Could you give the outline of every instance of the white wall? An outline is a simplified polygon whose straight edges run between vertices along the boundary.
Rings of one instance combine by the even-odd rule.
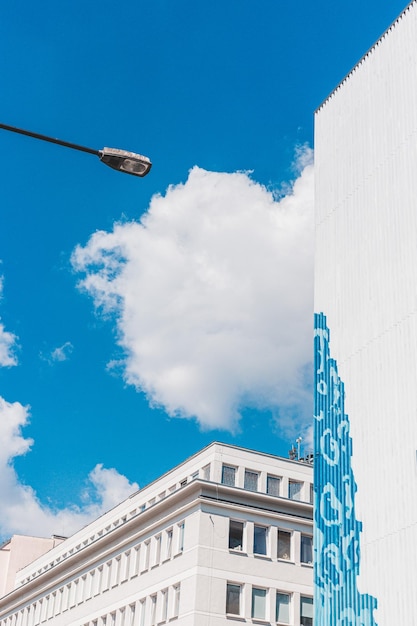
[[[378,626],[411,625],[416,624],[417,604],[415,585],[417,574],[417,160],[417,5],[414,1],[396,23],[317,112],[315,150],[316,190],[316,221],[317,225],[315,311],[325,313],[330,331],[330,355],[337,360],[340,375],[345,384],[347,412],[350,418],[353,443],[353,469],[358,487],[355,516],[362,521],[360,592],[374,595],[379,603],[375,615]]]

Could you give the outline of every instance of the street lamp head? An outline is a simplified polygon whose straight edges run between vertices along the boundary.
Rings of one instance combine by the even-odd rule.
[[[97,153],[101,161],[110,167],[119,171],[141,177],[147,176],[152,166],[151,162],[147,157],[131,152],[123,150],[105,147]]]

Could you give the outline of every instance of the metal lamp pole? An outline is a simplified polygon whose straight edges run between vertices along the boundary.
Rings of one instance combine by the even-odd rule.
[[[152,166],[151,161],[146,157],[135,153],[113,148],[106,147],[101,150],[97,150],[82,146],[55,138],[0,123],[0,129],[13,132],[34,138],[98,156],[103,163],[116,170],[140,177],[146,176],[149,172]]]

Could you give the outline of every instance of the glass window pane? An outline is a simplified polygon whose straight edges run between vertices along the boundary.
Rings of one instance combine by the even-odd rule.
[[[290,624],[290,595],[288,594],[278,592],[276,598],[276,621],[280,623],[286,624]]]
[[[291,481],[289,483],[289,498],[294,500],[298,500],[298,502],[301,498],[301,491],[303,483],[299,482]]]
[[[235,486],[235,480],[236,468],[228,466],[223,465],[222,470],[222,483],[229,486]]]
[[[252,618],[265,619],[266,594],[266,589],[252,588]]]
[[[286,531],[278,530],[278,542],[277,557],[280,559],[291,560],[291,533]]]
[[[226,613],[231,614],[240,615],[240,592],[241,588],[240,585],[231,584],[227,584],[226,609]]]
[[[300,622],[301,626],[313,626],[313,599],[309,597],[305,597],[301,596],[300,601]]]
[[[253,550],[255,554],[266,555],[267,553],[267,528],[259,526],[254,526],[254,546]]]
[[[258,489],[258,473],[249,470],[245,470],[244,483],[244,488],[251,491],[257,491]]]
[[[235,521],[230,519],[229,532],[229,549],[239,550],[243,550],[243,522]]]
[[[275,496],[279,496],[280,494],[280,478],[272,476],[267,476],[267,494]]]
[[[313,548],[312,541],[312,536],[301,535],[301,557],[300,559],[302,563],[310,564],[313,562],[312,549]]]

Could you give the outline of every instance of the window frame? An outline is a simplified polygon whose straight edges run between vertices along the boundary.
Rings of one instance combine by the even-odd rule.
[[[251,618],[254,620],[258,620],[267,621],[267,617],[268,595],[268,589],[264,587],[258,587],[252,586],[251,597]],[[261,593],[258,597],[263,599],[263,615],[254,615],[255,611],[254,592],[263,592],[263,596]]]
[[[283,624],[287,625],[292,623],[292,593],[277,589],[276,593],[275,608],[275,620],[277,624]],[[288,599],[288,621],[279,621],[278,616],[279,601],[278,603],[279,596],[286,596]]]
[[[274,497],[280,497],[281,495],[282,477],[270,474],[267,474],[266,481],[266,491],[267,495],[270,495]],[[278,487],[277,491],[279,492],[276,494],[271,492],[269,488],[269,480],[271,479],[277,481]]]
[[[226,604],[225,609],[226,615],[235,616],[242,616],[242,593],[243,585],[240,583],[228,581],[226,585]],[[229,590],[233,587],[238,589],[238,613],[227,609],[233,608],[229,602]]]
[[[313,536],[306,533],[301,533],[300,536],[300,562],[304,565],[313,565]],[[304,555],[303,552],[304,552],[303,545],[303,539],[308,539],[310,543],[310,544],[306,550],[310,550],[311,560],[303,560]]]
[[[289,480],[288,483],[288,499],[292,500],[293,501],[303,501],[303,494],[304,482],[299,480]],[[293,485],[300,485],[300,489],[294,494],[291,493],[291,486]],[[294,497],[294,495],[298,496],[299,497]]]
[[[236,487],[237,468],[238,467],[230,465],[224,464],[222,464],[222,468],[221,483],[226,486],[232,487]],[[225,470],[233,470],[233,483],[230,482],[225,480]]]
[[[245,528],[245,522],[241,520],[237,520],[230,517],[229,522],[228,547],[228,549],[231,551],[241,552],[239,553],[245,552],[244,548]],[[231,546],[231,538],[232,524],[241,525],[241,536],[240,547],[236,546]]]
[[[269,554],[269,527],[259,524],[254,524],[253,543],[253,554],[256,556],[267,557]],[[262,529],[264,532],[265,552],[255,550],[256,544],[256,529]]]
[[[292,562],[294,561],[293,554],[293,532],[290,530],[282,528],[277,528],[277,559],[280,561],[287,561]],[[279,552],[280,546],[280,534],[284,534],[289,536],[289,554],[287,559],[285,556],[280,556]]]
[[[244,468],[244,489],[255,493],[259,491],[259,481],[260,475],[258,471],[252,470],[248,468]],[[257,477],[254,481],[255,485],[256,483],[256,488],[254,489],[249,486],[253,477]]]
[[[314,612],[313,596],[308,596],[300,595],[300,626],[313,626]],[[302,614],[303,605],[303,601],[307,600],[312,602],[308,602],[308,605],[311,606],[311,610],[312,616],[307,616]],[[308,620],[307,622],[302,622],[303,618]]]

